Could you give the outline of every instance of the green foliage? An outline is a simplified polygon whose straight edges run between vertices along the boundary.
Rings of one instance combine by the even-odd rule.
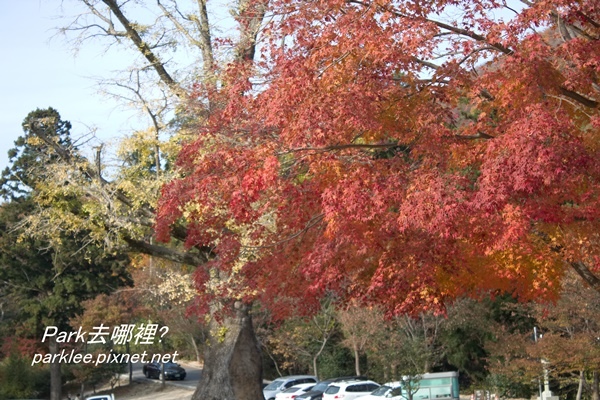
[[[40,398],[48,396],[50,392],[50,383],[49,370],[47,367],[35,366],[30,366],[30,360],[13,352],[0,363],[0,400],[8,399],[31,398]]]
[[[110,362],[108,363],[101,363],[97,365],[89,363],[84,363],[69,365],[67,373],[72,376],[74,381],[79,385],[84,384],[92,387],[109,382],[111,386],[115,384],[118,374],[125,373],[127,369],[127,363],[118,363]],[[89,352],[95,357],[100,353],[107,353],[107,351],[101,349],[94,352]]]
[[[332,344],[323,353],[319,359],[318,363],[320,378],[325,379],[342,376],[347,376],[354,375],[354,361],[353,356],[349,350],[332,340]]]
[[[531,384],[526,384],[519,382],[517,382],[501,374],[490,373],[482,383],[482,387],[483,387],[498,394],[502,398],[521,398],[530,399],[535,393],[535,385]]]
[[[24,215],[32,211],[34,206],[29,197],[3,204],[0,209],[0,261],[4,267],[0,271],[0,281],[5,282],[4,293],[13,301],[19,304],[20,310],[18,318],[26,324],[31,334],[38,334],[46,325],[56,325],[67,329],[69,319],[83,311],[82,301],[95,296],[100,293],[107,293],[120,286],[131,284],[127,268],[127,257],[107,255],[99,248],[92,246],[86,246],[83,237],[63,237],[62,248],[53,248],[43,241],[20,236],[18,225]]]
[[[487,374],[487,361],[488,353],[485,348],[486,342],[493,339],[493,334],[496,322],[491,319],[489,306],[491,302],[480,302],[470,299],[460,299],[448,310],[448,318],[442,329],[440,341],[445,353],[445,361],[448,370],[461,370],[461,379],[478,382],[484,379]]]
[[[522,303],[518,301],[512,296],[508,294],[501,294],[492,298],[485,300],[490,310],[490,319],[508,328],[509,332],[513,333],[517,333],[533,332],[536,321],[531,309],[532,304]]]
[[[71,150],[70,122],[61,120],[57,110],[50,108],[45,110],[37,110],[29,114],[23,122],[24,135],[16,141],[17,147],[10,152],[11,166],[2,176],[1,194],[10,201],[0,204],[0,263],[3,267],[0,271],[0,295],[19,307],[11,323],[15,326],[22,326],[27,331],[22,334],[38,336],[45,326],[52,325],[68,330],[68,320],[83,311],[82,301],[94,297],[100,293],[108,293],[121,286],[132,284],[127,270],[128,256],[106,253],[104,249],[89,242],[89,232],[66,232],[59,230],[53,233],[53,240],[48,239],[49,232],[40,232],[35,236],[27,235],[25,228],[27,220],[44,208],[39,201],[38,187],[53,177],[47,173],[53,164],[57,164],[60,157],[50,148],[55,144]],[[74,209],[80,207],[78,199],[68,194],[59,198],[58,205]]]
[[[49,139],[66,148],[71,148],[72,145],[70,135],[71,123],[62,120],[58,111],[52,108],[47,109],[37,109],[29,113],[22,123],[24,134],[15,141],[15,147],[8,152],[10,167],[5,168],[0,179],[0,195],[7,199],[23,196],[31,191],[39,181],[46,177],[46,170],[49,164],[56,162],[59,158],[53,151],[49,151],[49,146],[33,133],[33,128],[42,133]]]
[[[403,157],[404,159],[408,159],[410,155],[411,150],[410,146],[403,144],[398,144],[381,150],[377,150],[373,152],[373,159],[390,159],[394,157],[399,156]]]

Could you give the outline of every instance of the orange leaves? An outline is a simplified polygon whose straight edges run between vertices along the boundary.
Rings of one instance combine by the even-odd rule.
[[[164,238],[169,226],[181,218],[188,220],[188,245],[213,245],[217,259],[210,267],[227,272],[238,271],[255,297],[279,310],[297,307],[294,298],[308,302],[328,291],[343,297],[383,303],[390,313],[440,307],[446,298],[491,291],[507,291],[525,299],[554,297],[565,260],[577,259],[598,267],[598,229],[600,182],[597,92],[599,48],[595,23],[598,14],[591,2],[561,1],[560,17],[571,38],[555,26],[556,2],[539,1],[501,20],[492,16],[502,7],[498,1],[464,1],[424,2],[315,2],[275,1],[272,10],[286,17],[270,24],[265,43],[272,58],[261,64],[260,86],[253,86],[252,66],[230,66],[227,86],[216,97],[224,105],[213,110],[197,141],[184,147],[179,162],[183,176],[165,187],[158,220],[159,234]]]
[[[586,201],[577,193],[580,178],[588,173],[589,155],[576,137],[572,136],[573,128],[566,123],[566,118],[557,118],[555,113],[549,113],[540,104],[528,108],[526,114],[512,122],[506,129],[503,135],[489,144],[481,166],[481,175],[478,181],[479,189],[475,199],[475,206],[491,212],[498,212],[508,231],[504,238],[510,238],[511,230],[515,232],[528,230],[531,218],[538,221],[566,222],[578,211],[570,206],[560,206],[565,203],[581,205]],[[511,240],[518,239],[520,235],[516,234]]]
[[[548,301],[556,298],[564,272],[565,265],[559,256],[543,246],[536,247],[531,243],[524,243],[505,250],[494,252],[490,258],[491,264],[497,276],[501,279],[506,280],[507,287],[511,288],[514,295],[522,301]]]
[[[424,230],[433,235],[439,235],[444,238],[461,237],[465,234],[461,229],[466,226],[465,221],[457,217],[464,215],[467,207],[467,193],[463,190],[468,184],[464,177],[454,174],[440,175],[433,171],[413,174],[410,185],[400,208],[398,219],[399,229],[403,231],[410,229]]]

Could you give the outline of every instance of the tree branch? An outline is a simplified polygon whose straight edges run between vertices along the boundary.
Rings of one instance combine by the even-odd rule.
[[[493,139],[494,137],[483,132],[479,132],[475,135],[455,135],[455,138],[465,140],[487,139]]]
[[[203,264],[210,260],[211,254],[209,250],[204,249],[199,252],[181,251],[171,247],[156,245],[144,241],[133,239],[129,237],[124,237],[123,239],[131,248],[146,254],[178,263],[196,266]]]
[[[209,22],[206,2],[208,0],[197,0],[200,18],[199,25],[199,29],[201,37],[202,43],[201,49],[203,54],[204,68],[205,73],[212,73],[214,66],[214,57],[212,48],[210,27]]]
[[[43,129],[37,129],[35,121],[31,127],[31,132],[32,132],[43,141],[57,153],[59,157],[69,164],[75,166],[75,162],[78,158],[68,149],[64,148],[44,134]],[[102,186],[111,183],[99,175],[97,169],[86,159],[79,158],[80,161],[84,160],[84,167],[76,166],[85,174],[92,179],[98,180]],[[130,208],[133,208],[133,204],[129,198],[121,191],[118,190],[114,192],[118,200]],[[154,218],[154,214],[153,210],[148,210],[140,209],[143,215],[150,218]]]
[[[580,261],[570,262],[569,264],[585,282],[589,284],[594,290],[600,293],[600,278],[599,278],[591,272],[584,262]]]
[[[296,148],[280,153],[281,154],[287,154],[296,152],[307,151],[322,152],[338,150],[351,149],[357,148],[360,149],[381,149],[392,148],[400,145],[397,143],[387,143],[383,144],[350,144],[334,145],[322,147],[312,147]]]
[[[171,76],[167,71],[164,65],[150,47],[143,39],[135,27],[123,13],[120,6],[117,4],[116,0],[102,0],[109,8],[126,30],[128,36],[139,51],[150,63],[157,73],[162,82],[166,84],[171,89],[175,95],[181,99],[186,99],[188,95],[187,91],[182,88]]]
[[[268,0],[255,1],[249,0],[240,0],[238,7],[238,14],[236,18],[240,26],[240,38],[234,51],[236,61],[253,61],[256,51],[256,42],[266,11],[266,4]]]
[[[574,91],[562,87],[559,88],[561,94],[587,107],[597,109],[600,104],[596,101],[588,98]]]

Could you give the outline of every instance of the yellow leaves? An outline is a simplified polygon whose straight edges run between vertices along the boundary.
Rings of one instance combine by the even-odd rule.
[[[203,215],[210,213],[218,215],[225,215],[226,210],[224,207],[220,208],[210,208],[206,205],[201,204],[200,202],[194,201],[189,201],[184,205],[184,209],[182,211],[182,217],[186,220],[191,220],[197,222],[203,221]]]
[[[161,186],[172,176],[165,172],[165,166],[173,161],[179,148],[179,138],[170,140],[166,145],[158,140],[153,129],[137,132],[121,141],[116,152],[112,154],[109,146],[102,146],[101,161],[109,160],[116,155],[118,168],[89,161],[77,153],[67,162],[55,162],[44,167],[43,179],[38,180],[33,190],[38,208],[36,213],[29,216],[26,222],[25,235],[46,239],[52,244],[59,244],[61,235],[82,233],[88,236],[90,241],[104,245],[108,250],[120,246],[123,232],[130,238],[138,239],[148,234],[154,222],[149,212],[155,208]],[[41,144],[39,138],[32,136],[29,140],[36,144]]]
[[[538,248],[530,246],[517,246],[504,250],[493,253],[490,258],[494,261],[496,273],[500,279],[504,279],[515,282],[521,282],[516,288],[515,294],[521,298],[526,299],[552,300],[557,296],[564,270],[564,263],[560,257],[543,244]]]
[[[196,291],[193,285],[193,280],[190,274],[185,274],[175,270],[166,270],[160,272],[160,283],[156,286],[161,304],[166,306],[171,305],[184,305],[190,302],[196,295]]]
[[[157,146],[161,146],[162,143],[157,139],[154,129],[148,129],[144,131],[138,131],[127,137],[121,141],[116,155],[127,162],[136,161],[136,166],[145,167],[151,166],[154,162],[155,151]],[[135,160],[131,159],[135,156]]]
[[[45,144],[45,143],[42,139],[37,136],[33,135],[29,136],[28,136],[26,141],[27,143],[28,144],[32,146],[44,146]]]
[[[137,209],[147,205],[153,208],[155,207],[157,202],[159,191],[162,186],[163,181],[155,179],[149,179],[137,182],[130,180],[120,180],[116,182],[116,188],[126,194],[131,201],[134,209]]]
[[[548,246],[553,249],[564,260],[568,262],[575,260],[581,261],[593,266],[596,260],[600,257],[600,235],[597,224],[592,221],[578,221],[576,220],[568,224],[558,225],[544,225],[540,226],[540,230],[547,236]]]
[[[138,131],[121,141],[117,153],[118,158],[122,160],[123,166],[119,169],[116,184],[117,188],[127,195],[133,202],[134,207],[141,207],[147,205],[155,208],[159,191],[163,184],[171,178],[172,173],[166,173],[164,169],[165,161],[171,163],[180,147],[170,141],[168,145],[156,138],[154,128],[143,131]]]
[[[220,326],[214,336],[217,340],[220,344],[221,343],[225,342],[227,331],[228,333],[228,328],[224,326]]]

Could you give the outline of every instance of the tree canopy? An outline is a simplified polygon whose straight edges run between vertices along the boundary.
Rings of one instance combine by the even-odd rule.
[[[328,292],[386,305],[391,314],[427,308],[441,308],[445,299],[493,291],[509,292],[522,299],[554,299],[565,267],[570,266],[596,286],[600,254],[598,235],[599,186],[598,109],[599,11],[593,1],[523,1],[510,5],[504,2],[482,0],[429,2],[407,1],[252,2],[255,7],[267,7],[271,18],[262,30],[261,55],[253,64],[244,58],[227,65],[221,77],[226,84],[219,90],[199,84],[195,96],[208,96],[215,106],[195,140],[183,148],[179,156],[180,177],[165,185],[159,205],[157,231],[160,238],[167,241],[171,224],[181,219],[188,221],[187,246],[210,246],[218,256],[199,271],[196,278],[207,299],[234,296],[244,300],[259,299],[285,314],[300,304],[304,309]],[[211,282],[216,275],[212,267],[229,279]]]

